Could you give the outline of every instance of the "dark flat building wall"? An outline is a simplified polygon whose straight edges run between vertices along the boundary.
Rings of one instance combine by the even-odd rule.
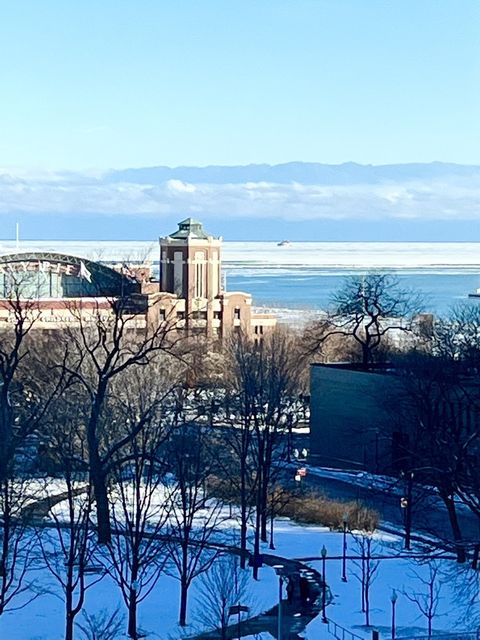
[[[393,397],[396,384],[395,376],[385,373],[360,370],[342,365],[321,365],[313,364],[311,368],[311,385],[310,450],[315,463],[325,466],[348,469],[365,469],[376,473],[388,472],[392,465],[392,428],[394,407],[389,402],[389,398]]]

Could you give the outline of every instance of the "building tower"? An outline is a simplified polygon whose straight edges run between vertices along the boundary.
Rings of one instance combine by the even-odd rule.
[[[178,230],[168,236],[160,238],[160,291],[159,320],[175,318],[177,325],[192,334],[201,333],[214,337],[223,338],[236,331],[249,335],[255,335],[259,341],[266,331],[273,330],[277,319],[269,314],[255,314],[252,309],[252,295],[244,292],[226,292],[222,286],[221,269],[221,253],[222,239],[213,237],[206,233],[199,221],[189,218],[178,224]]]
[[[160,239],[160,285],[161,291],[170,293],[185,301],[185,316],[188,324],[189,319],[206,321],[206,326],[211,328],[214,315],[214,308],[213,301],[218,298],[221,292],[221,249],[222,239],[211,236],[205,232],[202,223],[191,218],[187,218],[178,224],[178,230],[170,235]]]

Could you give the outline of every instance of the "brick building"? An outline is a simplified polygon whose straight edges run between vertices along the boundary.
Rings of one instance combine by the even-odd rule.
[[[201,223],[190,218],[181,222],[177,231],[160,239],[160,278],[154,279],[150,265],[123,265],[115,267],[75,256],[51,252],[27,252],[0,256],[0,326],[14,322],[16,317],[11,302],[16,298],[23,301],[35,316],[35,326],[41,328],[60,328],[81,321],[94,320],[98,313],[106,316],[120,309],[129,317],[131,327],[140,330],[167,321],[184,332],[222,338],[240,330],[259,339],[276,325],[276,316],[253,313],[251,295],[243,292],[227,292],[222,285],[221,238],[214,238],[205,232]]]
[[[254,313],[252,309],[252,295],[244,292],[226,292],[223,286],[221,252],[223,239],[210,236],[199,221],[189,218],[179,223],[177,231],[160,239],[160,290],[161,300],[159,306],[160,320],[174,316],[192,333],[204,333],[213,337],[225,337],[233,331],[241,330],[250,335],[259,337],[276,326],[276,318],[272,315]]]

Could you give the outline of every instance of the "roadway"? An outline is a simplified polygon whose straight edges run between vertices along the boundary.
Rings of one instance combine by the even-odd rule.
[[[368,507],[379,512],[382,528],[404,534],[404,525],[405,509],[401,509],[398,488],[396,492],[386,491],[374,486],[367,487],[357,483],[352,479],[325,477],[309,472],[307,466],[307,474],[301,481],[305,490],[313,489],[332,499],[343,501],[359,500]],[[441,499],[430,490],[423,488],[414,487],[412,505],[412,532],[422,537],[434,537],[447,543],[452,543],[452,535],[448,515]],[[463,505],[458,505],[458,519],[465,541],[471,543],[480,541],[480,519]]]

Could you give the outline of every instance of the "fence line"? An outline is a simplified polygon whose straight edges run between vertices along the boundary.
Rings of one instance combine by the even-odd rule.
[[[440,640],[480,640],[480,627],[476,632],[454,633],[447,633],[435,634],[432,636],[425,635],[421,635],[399,637],[398,640]]]
[[[480,628],[475,632],[446,633],[436,634],[432,636],[424,635],[419,635],[398,637],[398,640],[476,640],[480,640]],[[330,618],[328,621],[328,631],[338,640],[365,640],[365,637],[361,637],[331,620]]]
[[[328,631],[338,640],[364,640],[366,639],[359,636],[339,625],[332,620],[328,619]]]

